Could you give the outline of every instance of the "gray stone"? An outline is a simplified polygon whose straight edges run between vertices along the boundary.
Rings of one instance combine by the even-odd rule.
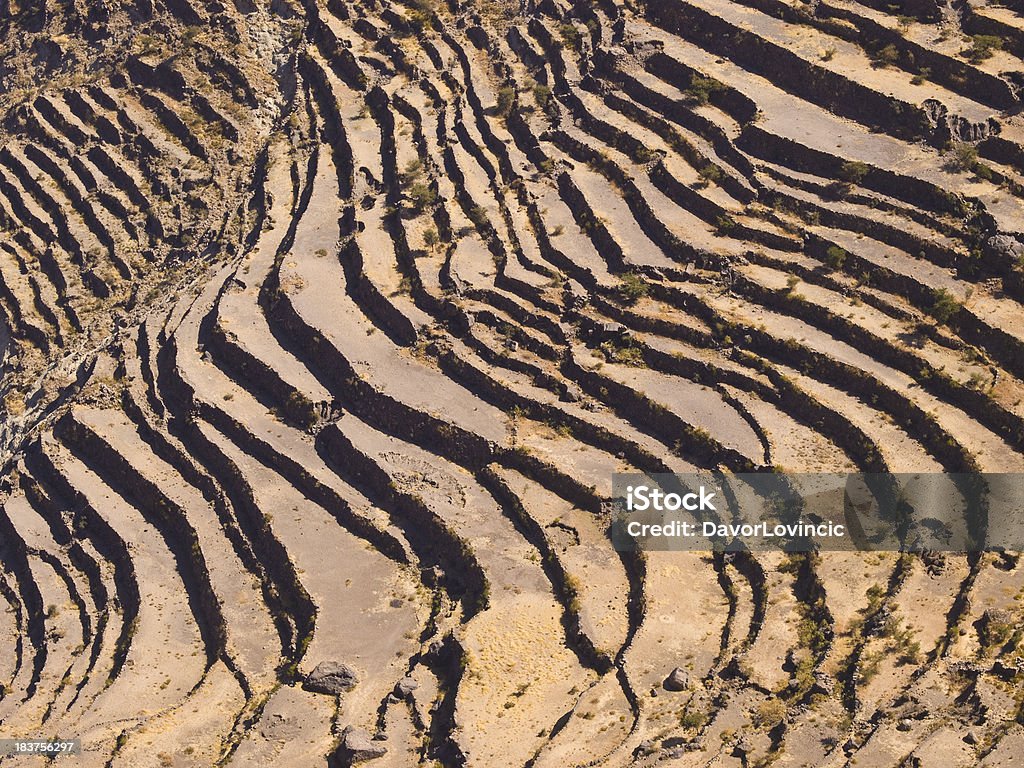
[[[306,677],[305,688],[310,691],[332,695],[339,695],[352,689],[357,683],[357,674],[349,667],[336,661],[324,661],[317,665]]]
[[[579,388],[573,385],[566,385],[562,398],[567,402],[573,403],[580,402],[583,398],[583,394]]]
[[[412,677],[407,676],[401,679],[396,686],[396,691],[399,696],[405,697],[409,695],[418,688],[418,682]]]
[[[342,748],[352,764],[380,757],[387,753],[387,748],[381,743],[373,739],[367,731],[348,726],[343,733]]]
[[[1018,259],[1024,255],[1024,245],[1014,237],[1006,234],[998,234],[989,238],[986,244],[989,250],[995,255],[1014,260]]]
[[[682,668],[676,667],[663,682],[663,687],[668,691],[680,691],[684,690],[688,687],[689,681],[688,674]]]

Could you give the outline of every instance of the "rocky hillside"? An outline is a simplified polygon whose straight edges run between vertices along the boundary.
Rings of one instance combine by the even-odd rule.
[[[620,554],[610,546],[606,502],[613,471],[1024,471],[1024,4],[920,0],[635,0],[486,2],[431,0],[0,0],[0,502],[0,735],[81,737],[80,766],[480,766],[830,766],[1013,766],[1024,752],[1024,676],[1020,656],[1024,567],[1017,554]],[[44,758],[7,758],[0,765],[36,765]]]

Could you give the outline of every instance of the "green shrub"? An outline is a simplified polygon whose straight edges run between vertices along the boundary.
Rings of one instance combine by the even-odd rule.
[[[835,245],[831,245],[826,249],[824,261],[826,265],[835,270],[840,270],[849,254],[842,248]]]
[[[538,83],[533,86],[533,97],[536,104],[540,109],[546,111],[550,103],[552,95],[551,89],[548,85]]]
[[[870,167],[865,163],[858,161],[847,161],[842,164],[839,170],[839,179],[850,184],[860,184],[870,171]]]
[[[680,723],[683,727],[695,729],[699,729],[707,723],[708,719],[707,713],[700,709],[692,708],[688,707],[684,712],[680,718]]]
[[[629,304],[634,304],[642,298],[647,296],[649,292],[649,286],[640,276],[635,273],[627,273],[621,279],[617,289],[619,294],[624,301]]]
[[[964,171],[968,171],[973,170],[978,160],[978,152],[977,147],[971,144],[962,142],[954,142],[951,147],[946,164],[950,169]]]
[[[735,220],[730,215],[721,215],[716,218],[715,224],[717,229],[720,233],[727,233],[733,230],[737,225]]]
[[[992,35],[973,35],[971,47],[967,49],[962,53],[967,59],[973,63],[979,63],[991,57],[994,52],[1003,48],[1003,41],[1000,37]]]
[[[706,77],[695,73],[691,78],[690,84],[684,92],[685,99],[690,103],[700,105],[707,104],[714,93],[725,91],[727,87],[725,84],[712,77]]]
[[[710,183],[717,183],[722,179],[723,174],[720,168],[713,164],[709,163],[701,168],[698,173],[705,184]]]
[[[899,58],[899,49],[893,44],[889,44],[878,50],[872,54],[872,58],[876,65],[883,67],[896,64]]]
[[[784,719],[786,712],[786,707],[784,703],[778,699],[773,698],[760,703],[754,713],[752,719],[755,725],[759,728],[767,730],[772,728]]]
[[[634,346],[628,341],[607,341],[602,343],[599,348],[609,362],[635,367],[644,367],[645,363],[642,350],[638,347]]]
[[[496,110],[499,117],[506,118],[510,113],[515,100],[515,89],[510,86],[503,86],[498,90],[497,97],[497,103]]]
[[[578,28],[570,22],[565,22],[559,28],[559,33],[566,46],[574,50],[579,50],[582,39],[582,34]]]
[[[417,211],[422,211],[435,203],[437,197],[436,193],[429,184],[422,182],[416,182],[409,187],[408,196],[414,207]]]
[[[933,304],[927,312],[940,323],[947,323],[962,307],[961,303],[945,288],[940,288],[932,292],[932,296]]]

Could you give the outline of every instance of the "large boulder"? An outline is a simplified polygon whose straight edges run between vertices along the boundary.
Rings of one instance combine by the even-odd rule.
[[[1016,261],[1024,257],[1024,244],[1012,236],[1003,233],[990,236],[986,242],[987,249],[995,256],[1008,260]]]
[[[668,691],[672,691],[676,692],[685,690],[689,684],[689,678],[687,673],[681,667],[676,667],[663,682],[663,687]]]
[[[385,745],[379,741],[374,740],[367,731],[349,726],[343,731],[341,749],[344,755],[350,763],[362,762],[383,756],[387,751]]]
[[[354,670],[344,664],[334,661],[324,661],[319,664],[307,675],[304,688],[311,691],[331,695],[339,695],[352,689],[357,683],[357,676]]]
[[[396,686],[396,694],[402,697],[407,697],[413,693],[418,687],[418,683],[414,678],[407,676],[401,679]]]

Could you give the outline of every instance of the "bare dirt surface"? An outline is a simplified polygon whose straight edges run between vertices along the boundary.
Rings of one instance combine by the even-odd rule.
[[[729,768],[1018,766],[1024,758],[1023,569],[1018,554],[820,553],[816,555],[615,552],[603,508],[614,471],[1022,471],[1024,458],[1024,4],[795,0],[499,0],[0,0],[0,737],[81,737],[83,768],[226,766],[672,766]],[[45,757],[10,757],[0,766],[44,765]]]

